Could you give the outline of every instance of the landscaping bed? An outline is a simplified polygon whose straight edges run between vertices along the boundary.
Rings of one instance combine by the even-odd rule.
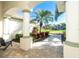
[[[36,34],[36,35],[32,33],[31,32],[30,36],[33,37],[33,42],[35,42],[43,40],[49,36],[49,32],[43,32]],[[13,40],[13,41],[18,42],[20,42],[20,38],[23,37],[23,34],[16,34],[14,39]]]

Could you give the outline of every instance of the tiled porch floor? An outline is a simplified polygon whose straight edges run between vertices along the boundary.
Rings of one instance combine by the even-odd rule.
[[[42,42],[44,41],[40,42],[42,41],[35,43],[33,44],[33,48],[27,51],[21,50],[19,47],[19,43],[17,43],[13,42],[13,46],[11,47],[10,45],[5,51],[1,51],[0,49],[0,58],[62,58],[63,56],[63,45],[62,44],[58,46],[55,46],[54,47],[53,42]],[[58,44],[60,43],[55,43]]]

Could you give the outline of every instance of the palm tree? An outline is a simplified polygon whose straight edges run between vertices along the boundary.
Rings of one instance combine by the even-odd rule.
[[[59,13],[58,8],[56,4],[55,16],[55,20],[57,21],[58,17],[63,13],[65,12],[60,12]]]
[[[36,20],[40,23],[40,31],[41,33],[41,28],[44,22],[44,24],[46,24],[50,21],[53,21],[52,13],[50,11],[46,10],[39,10],[35,12],[36,16]]]

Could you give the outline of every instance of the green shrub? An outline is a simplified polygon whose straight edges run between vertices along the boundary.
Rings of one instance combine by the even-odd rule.
[[[18,42],[20,42],[20,38],[23,37],[23,34],[16,34],[15,36],[15,40],[14,38],[13,41]]]

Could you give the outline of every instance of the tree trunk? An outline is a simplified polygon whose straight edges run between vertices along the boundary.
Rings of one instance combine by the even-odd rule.
[[[40,21],[40,33],[41,33],[42,21]]]

